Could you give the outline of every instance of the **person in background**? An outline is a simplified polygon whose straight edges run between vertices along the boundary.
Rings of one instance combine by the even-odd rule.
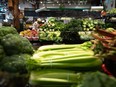
[[[31,29],[34,29],[38,31],[40,26],[41,26],[42,20],[40,18],[36,19],[36,20],[33,24],[32,26],[34,27]]]
[[[33,24],[32,27],[33,30],[38,30],[39,25],[37,19],[36,19]]]

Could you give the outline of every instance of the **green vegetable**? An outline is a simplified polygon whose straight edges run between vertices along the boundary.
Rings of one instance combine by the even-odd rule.
[[[95,30],[96,26],[98,26],[103,27],[105,24],[103,21],[95,19],[84,18],[83,20],[82,18],[82,30],[87,31],[91,31]]]
[[[114,32],[115,30],[115,29],[110,27],[105,29],[107,30],[105,31],[110,32]]]
[[[47,45],[39,47],[38,51],[42,51],[53,50],[64,49],[75,48],[80,46],[80,44],[72,44],[74,45],[68,44],[62,44],[54,45],[56,44],[52,45]]]
[[[97,70],[101,68],[102,61],[99,59],[94,60],[92,61],[88,60],[88,62],[86,59],[86,62],[80,62],[79,64],[78,58],[77,60],[78,62],[76,63],[77,62],[72,63],[74,62],[70,63],[69,62],[65,63],[60,63],[62,62],[58,63],[55,63],[49,60],[48,63],[46,63],[42,62],[44,63],[40,62],[42,61],[36,60],[35,61],[39,62],[37,63],[38,67],[45,68],[58,69],[63,69],[74,70],[78,71],[76,70],[81,71],[90,71]]]
[[[61,37],[60,36],[60,31],[40,31],[39,34],[39,40],[42,41],[55,41],[53,42],[58,43],[62,41]]]
[[[5,55],[5,53],[2,45],[0,45],[0,62],[2,60]]]
[[[5,71],[13,73],[20,73],[21,74],[28,73],[29,70],[28,70],[30,59],[31,56],[27,54],[19,54],[15,55],[9,56],[4,57],[0,63],[0,69],[1,71]]]
[[[61,49],[61,51],[57,50],[59,51],[45,51],[39,52],[34,54],[32,58],[35,58],[33,59],[37,58],[40,59],[38,58],[49,59],[57,59],[61,57],[61,58],[65,58],[76,57],[91,56],[93,55],[93,52],[89,50],[87,50],[88,52],[83,51],[85,50],[74,50],[76,51],[72,50],[66,50],[62,49],[64,50]]]
[[[8,34],[18,34],[17,30],[13,27],[6,27],[4,26],[0,28],[0,39],[1,41],[2,37]]]
[[[31,72],[30,80],[30,84],[39,85],[43,87],[46,86],[44,87],[49,87],[51,84],[51,86],[55,86],[56,87],[56,85],[61,87],[64,86],[62,87],[67,86],[71,86],[72,84],[76,84],[78,79],[77,78],[77,74],[73,71],[58,69],[45,69],[47,70],[43,70],[35,71]]]
[[[5,79],[5,84],[7,84],[6,80],[12,79],[14,79],[14,77],[22,79],[22,76],[21,78],[17,76],[19,76],[23,74],[29,74],[29,73],[33,68],[35,65],[33,64],[36,62],[31,59],[31,56],[34,52],[34,50],[31,43],[30,44],[29,40],[19,35],[16,29],[12,27],[4,27],[4,26],[0,28],[0,69],[1,73],[9,73],[5,76],[4,80]],[[1,86],[3,86],[4,81],[2,84],[1,82]],[[8,84],[11,86],[9,83],[9,82],[8,80]],[[24,76],[23,81],[25,78]],[[13,87],[14,85],[14,84],[12,85]],[[12,82],[10,83],[12,84]],[[7,79],[6,78],[7,76]]]
[[[107,13],[112,14],[116,14],[116,8],[112,8],[110,11],[109,9]]]
[[[97,57],[85,54],[81,54],[83,55],[75,55],[63,57],[55,58],[41,59],[39,60],[43,63],[50,63],[48,62],[52,63],[50,62],[55,63],[84,63],[91,62],[97,60]]]
[[[69,23],[65,24],[64,29],[61,31],[68,31],[73,32],[77,32],[81,30],[82,30],[82,25],[81,27],[82,21],[81,19],[72,19]]]
[[[65,45],[64,44],[56,45],[48,45],[42,46],[33,54],[32,59],[34,59],[37,63],[38,67],[45,68],[66,69],[83,70],[92,70],[90,69],[94,70],[100,68],[100,67],[102,63],[101,59],[97,58],[99,57],[94,56],[94,52],[92,50],[91,51],[89,47],[91,47],[91,43],[89,42],[85,42],[87,43],[79,44],[75,44],[71,45],[69,44]]]
[[[111,77],[103,73],[98,71],[99,72],[95,72],[87,73],[82,77],[84,77],[82,81],[82,86],[80,87],[94,87],[92,86],[99,87],[115,87],[116,85],[116,79],[113,77]]]
[[[10,55],[22,53],[33,54],[34,50],[31,43],[30,44],[29,40],[17,34],[8,34],[2,38],[1,43],[1,44],[5,50],[5,53],[8,55]]]

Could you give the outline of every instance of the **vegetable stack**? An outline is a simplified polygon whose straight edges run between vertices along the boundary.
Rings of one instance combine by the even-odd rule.
[[[0,76],[3,82],[0,85],[1,87],[25,87],[25,86],[28,81],[28,79],[27,75],[29,74],[29,70],[28,66],[30,61],[31,61],[31,56],[34,52],[34,50],[31,44],[28,40],[28,39],[25,38],[19,35],[16,29],[12,27],[1,27],[0,30]],[[14,79],[20,79],[20,82],[17,80]],[[18,83],[18,86],[17,85]]]
[[[37,83],[43,87],[52,87],[52,86],[44,86],[48,84],[48,85],[51,83],[59,83],[60,86],[57,87],[71,87],[69,86],[74,83],[76,84],[75,80],[77,75],[75,72],[79,72],[94,71],[99,70],[101,66],[102,62],[97,56],[94,56],[94,54],[92,50],[90,50],[91,44],[93,43],[89,42],[86,42],[82,44],[69,44],[49,45],[41,46],[35,53],[32,58],[33,59],[36,61],[37,68],[39,71],[32,72],[31,74],[30,83]],[[44,83],[43,85],[41,82],[41,80]],[[61,83],[64,84],[66,85],[61,85]],[[42,72],[46,72],[47,73],[42,73]],[[56,87],[58,86],[53,86],[55,87]],[[60,78],[61,77],[63,78]],[[74,79],[71,79],[72,78]],[[50,83],[49,82],[50,80]]]
[[[25,69],[24,71],[28,72],[27,67],[27,60],[29,60],[31,56],[34,52],[34,50],[31,43],[28,41],[29,40],[19,35],[15,28],[11,27],[4,27],[4,26],[0,28],[0,45],[1,51],[0,51],[1,53],[0,58],[1,56],[0,61],[1,59],[0,66],[1,64],[0,69],[2,71],[6,71],[12,73],[25,73],[26,72],[23,72],[22,72],[22,68],[26,68]],[[18,65],[18,69],[17,67]],[[14,65],[15,64],[17,65]],[[20,66],[21,65],[23,66]]]
[[[98,28],[93,34],[92,34],[95,39],[95,41],[94,41],[96,46],[95,47],[96,50],[94,51],[98,50],[96,49],[97,47],[97,45],[101,45],[101,49],[97,51],[100,51],[95,53],[98,54],[99,54],[99,55],[104,57],[102,58],[106,57],[109,58],[107,57],[114,59],[112,60],[116,60],[115,56],[116,50],[116,30],[112,28],[109,28],[105,30],[101,29]]]
[[[105,69],[105,71],[108,75],[110,71],[110,75],[111,74],[116,77],[116,67],[115,69],[116,65],[116,30],[112,28],[109,28],[105,30],[99,28],[93,33],[94,39],[95,37],[94,44],[94,48],[93,49],[95,50],[93,50],[95,54],[101,57],[104,61],[103,61],[106,67],[106,69],[103,68],[104,71]]]

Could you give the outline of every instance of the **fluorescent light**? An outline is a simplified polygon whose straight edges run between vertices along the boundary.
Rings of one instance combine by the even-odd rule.
[[[91,10],[102,10],[103,8],[103,6],[91,6]]]
[[[35,10],[36,13],[42,11],[46,9],[47,8],[43,7]]]

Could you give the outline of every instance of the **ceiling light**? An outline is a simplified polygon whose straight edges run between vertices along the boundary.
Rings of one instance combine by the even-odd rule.
[[[91,10],[103,10],[103,6],[91,6]]]
[[[42,11],[46,9],[47,8],[43,7],[35,10],[36,13]]]
[[[67,2],[70,3],[70,1]]]

